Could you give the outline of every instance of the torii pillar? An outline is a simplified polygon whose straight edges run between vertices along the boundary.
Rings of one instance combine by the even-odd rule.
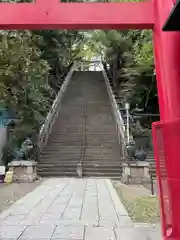
[[[153,31],[154,39],[155,63],[156,70],[157,84],[159,100],[160,113],[160,117],[162,121],[171,121],[180,118],[180,32],[163,32],[162,28],[165,22],[168,17],[173,6],[174,2],[173,0],[154,0],[154,21],[155,19]]]
[[[36,3],[20,3],[16,4],[10,3],[0,3],[0,29],[87,29],[152,29],[154,37],[155,60],[158,94],[159,98],[160,116],[162,122],[172,122],[177,119],[180,119],[180,34],[177,32],[163,32],[162,28],[174,4],[174,0],[156,0],[144,2],[100,3],[62,3],[58,0],[36,0]],[[180,208],[173,202],[180,203],[180,183],[177,189],[178,195],[171,194],[171,207],[173,219],[174,235],[175,239],[180,239]],[[178,150],[180,149],[180,134],[173,139],[165,135],[165,139],[167,148],[166,153],[169,162],[178,164],[177,168],[179,168]],[[164,230],[164,236],[168,236]],[[179,176],[177,171],[178,178]],[[172,174],[172,166],[171,171]]]
[[[177,122],[180,117],[180,32],[163,32],[162,28],[166,21],[174,4],[175,0],[154,0],[154,26],[153,30],[154,42],[155,62],[157,83],[158,95],[159,99],[160,117],[161,122],[156,124],[161,128],[161,133],[163,137],[164,145],[164,165],[166,168],[166,179],[161,179],[160,164],[161,166],[161,156],[157,154],[161,147],[156,140],[156,130],[155,132],[156,125],[153,126],[155,156],[157,163],[157,177],[159,184],[159,189],[161,205],[161,220],[164,239],[180,239],[180,165],[180,121]],[[163,181],[165,182],[167,190],[162,189]]]

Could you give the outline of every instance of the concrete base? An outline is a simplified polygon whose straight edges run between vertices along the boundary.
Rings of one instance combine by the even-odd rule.
[[[22,160],[18,161],[17,160],[13,161],[8,164],[9,170],[13,171],[13,181],[16,182],[32,182],[36,180],[37,178],[36,167],[37,163],[34,161],[26,161]]]
[[[124,163],[122,164],[123,170],[122,178],[122,182],[126,184],[142,184],[150,181],[149,168],[149,164],[148,162],[144,162],[138,161],[139,162],[134,162]]]

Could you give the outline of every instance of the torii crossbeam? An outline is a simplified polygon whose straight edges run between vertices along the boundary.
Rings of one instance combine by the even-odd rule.
[[[71,29],[128,29],[142,29],[146,28],[148,29],[152,29],[154,22],[153,6],[152,2],[141,2],[137,3],[133,2],[118,4],[120,3],[62,3],[58,0],[37,0],[33,3],[0,3],[0,28],[3,29]]]

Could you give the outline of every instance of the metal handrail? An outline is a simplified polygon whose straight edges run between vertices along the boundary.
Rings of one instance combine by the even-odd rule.
[[[132,121],[133,123],[133,118],[129,111],[128,112],[125,106],[126,103],[123,101],[122,101],[119,103],[118,104],[112,90],[113,97],[114,96],[114,100],[117,105],[117,108],[120,114],[119,113],[120,119],[121,120],[122,118],[122,121],[120,121],[120,125],[123,124],[123,126],[125,130],[125,131],[127,134],[124,133],[124,139],[123,137],[124,141],[123,141],[125,148],[126,148],[129,143],[129,141],[133,141],[133,136],[131,132],[130,133],[131,126],[130,128]],[[126,121],[123,119],[121,111],[124,110],[126,111],[126,120],[127,120],[127,117],[130,124],[127,124],[127,121]],[[103,66],[107,76],[109,82],[110,77],[109,79],[108,73],[106,69],[109,69],[105,67],[107,67],[107,64],[105,63],[104,62]],[[126,132],[127,128],[129,128],[129,131],[127,131]]]
[[[125,125],[122,117],[118,106],[117,104],[111,88],[109,82],[109,80],[106,73],[104,69],[102,71],[105,79],[106,85],[107,86],[109,95],[112,102],[113,109],[115,114],[116,119],[117,117],[118,123],[117,121],[120,132],[121,135],[123,140],[125,140]]]
[[[97,66],[102,62],[98,60],[91,61],[85,60],[83,60],[79,61],[81,60],[76,60],[74,63],[75,67],[75,71],[77,67],[80,67],[81,71],[83,71],[85,66],[89,67],[93,64]]]
[[[126,129],[124,121],[121,115],[121,113],[118,105],[115,99],[115,97],[113,93],[112,89],[110,85],[108,76],[107,75],[106,71],[102,62],[100,62],[100,66],[102,70],[102,71],[105,81],[108,91],[108,92],[111,102],[117,125],[118,134],[119,140],[119,142],[122,148],[121,151],[122,149],[123,160],[126,159],[127,154],[126,147],[126,140],[125,131]]]
[[[60,90],[56,97],[50,110],[42,126],[41,127],[38,138],[38,150],[41,152],[47,141],[52,129],[53,124],[54,124],[58,114],[59,106],[60,108],[60,103],[66,89],[69,82],[74,71],[74,65],[73,65],[67,75],[64,81],[64,82],[61,86]]]

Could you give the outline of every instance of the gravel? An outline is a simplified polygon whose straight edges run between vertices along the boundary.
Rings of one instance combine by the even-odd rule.
[[[6,209],[12,204],[23,197],[28,193],[32,191],[38,186],[39,186],[42,181],[43,180],[38,180],[38,181],[31,183],[21,183],[3,184],[1,182],[0,187],[0,212],[4,211]]]

